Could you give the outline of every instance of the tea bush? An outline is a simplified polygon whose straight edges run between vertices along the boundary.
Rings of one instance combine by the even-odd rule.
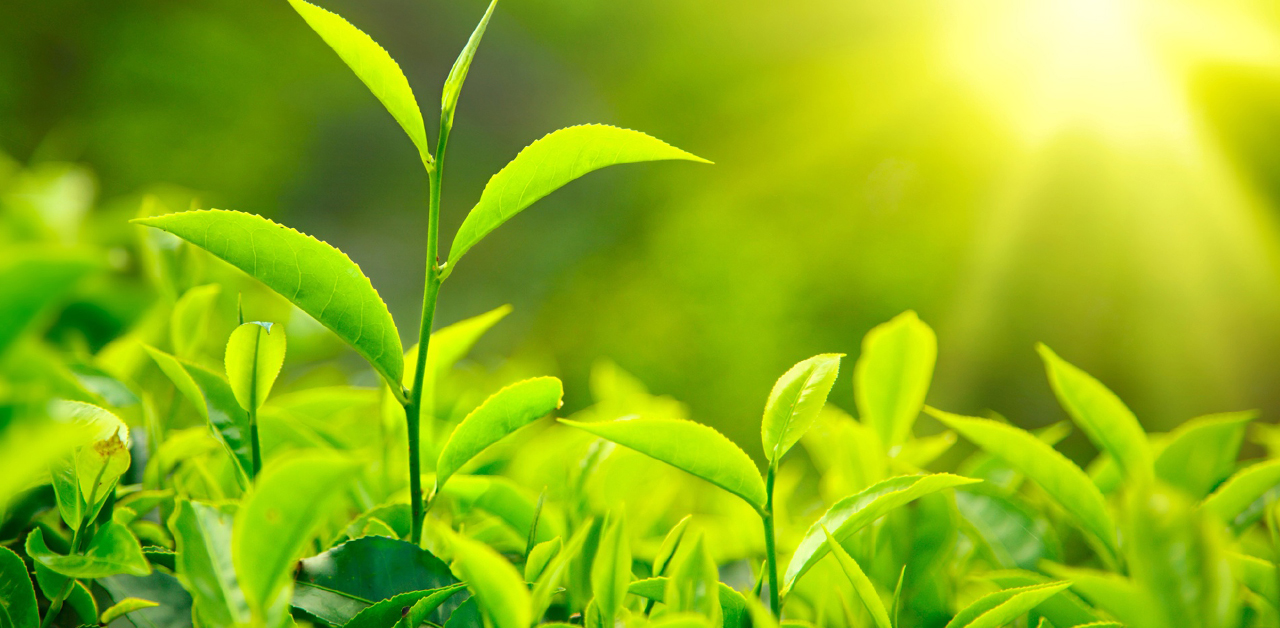
[[[413,141],[430,182],[428,250],[419,343],[404,350],[396,324],[368,278],[337,248],[257,215],[223,210],[170,211],[184,194],[170,189],[90,214],[82,199],[87,173],[65,166],[3,170],[0,276],[0,627],[112,625],[280,628],[294,623],[339,628],[614,626],[1102,627],[1280,626],[1276,507],[1280,461],[1238,459],[1253,412],[1194,418],[1169,434],[1147,434],[1125,404],[1098,381],[1041,345],[1049,383],[1071,420],[1030,433],[998,417],[971,418],[924,406],[938,349],[933,331],[910,311],[869,331],[851,371],[858,419],[826,402],[846,356],[822,353],[792,366],[762,400],[763,471],[737,445],[611,363],[600,362],[591,377],[592,406],[561,417],[562,382],[517,366],[490,372],[465,363],[472,345],[510,311],[506,306],[435,330],[434,310],[442,285],[466,252],[518,212],[577,177],[609,165],[652,160],[705,160],[636,131],[589,124],[556,131],[528,146],[491,179],[440,261],[439,218],[445,156],[459,93],[493,10],[491,5],[447,76],[434,146],[409,83],[384,49],[340,17],[301,0],[289,2],[370,89]],[[1084,470],[1054,448],[1076,426],[1102,453]],[[1272,429],[1256,424],[1252,435],[1270,455],[1280,443]],[[918,436],[914,423],[924,411],[946,430]],[[343,342],[368,364],[353,374]]]

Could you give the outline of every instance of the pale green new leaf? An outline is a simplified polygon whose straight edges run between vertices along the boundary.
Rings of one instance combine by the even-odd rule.
[[[348,343],[383,375],[398,398],[402,397],[403,353],[398,333],[387,307],[358,266],[339,250],[326,243],[257,215],[224,210],[205,210],[178,213],[132,221],[169,232],[200,247],[254,277],[307,313]]]
[[[524,580],[511,564],[495,551],[484,544],[456,535],[452,541],[454,554],[453,570],[460,580],[464,581],[479,600],[480,606],[495,628],[528,628],[531,623],[530,607],[531,597]]]
[[[273,613],[284,611],[282,604],[291,592],[293,562],[311,546],[312,538],[328,513],[328,507],[347,484],[355,480],[359,464],[333,453],[310,452],[290,458],[278,458],[265,466],[256,479],[254,488],[235,517],[232,540],[233,564],[250,609],[258,619],[270,619]]]
[[[562,538],[558,536],[550,540],[538,543],[529,551],[524,569],[524,577],[527,582],[536,582],[546,569],[551,561],[560,553],[563,548]]]
[[[754,462],[735,444],[712,428],[695,422],[682,420],[635,417],[603,422],[582,422],[560,419],[564,423],[637,451],[708,481],[740,497],[759,510],[765,506],[766,499],[764,483]]]
[[[830,529],[832,536],[841,543],[856,532],[889,512],[918,498],[945,489],[981,481],[945,473],[928,475],[902,476],[885,480],[837,502],[816,522],[812,525],[798,545],[787,567],[782,588],[783,593],[789,591],[800,577],[830,551],[825,531]]]
[[[183,500],[179,502],[169,524],[176,543],[175,574],[193,598],[193,609],[203,625],[222,627],[247,624],[250,619],[250,612],[234,568],[232,554],[233,518],[211,505]]]
[[[1249,589],[1266,600],[1274,607],[1280,608],[1280,583],[1277,579],[1277,567],[1272,562],[1256,557],[1238,553],[1227,553],[1236,578]]]
[[[1025,614],[1046,600],[1069,587],[1070,582],[1057,582],[1005,590],[992,593],[980,598],[959,613],[947,624],[946,628],[999,628],[1006,625]]]
[[[698,157],[639,132],[605,125],[581,125],[558,130],[534,142],[525,148],[509,163],[489,180],[480,198],[457,231],[449,252],[448,267],[453,267],[466,252],[496,228],[530,205],[571,181],[593,171],[610,165],[659,160],[688,160],[709,163]]]
[[[7,614],[14,628],[37,628],[40,622],[37,603],[32,580],[22,559],[10,549],[0,546],[0,610]]]
[[[100,622],[103,626],[107,625],[116,619],[138,610],[160,606],[160,603],[135,597],[130,597],[119,601],[101,613]]]
[[[671,612],[692,612],[701,614],[710,618],[713,625],[719,625],[724,617],[719,598],[720,586],[717,566],[712,558],[701,534],[697,534],[694,538],[688,550],[677,555],[666,583],[663,602]]]
[[[669,562],[677,550],[691,520],[692,515],[686,515],[672,528],[664,538],[655,556],[652,567],[653,576],[660,576],[664,575]]]
[[[918,318],[914,311],[908,311],[870,330],[863,339],[862,350],[854,368],[854,388],[856,405],[862,421],[874,428],[884,445],[891,448],[904,442],[908,437],[925,400],[931,381],[937,354],[937,341],[933,330]]]
[[[1044,571],[1061,578],[1069,579],[1073,590],[1096,607],[1108,613],[1129,628],[1167,628],[1166,624],[1161,623],[1155,601],[1150,598],[1145,590],[1137,586],[1132,580],[1114,573],[1090,569],[1069,567],[1047,563],[1041,567]]]
[[[550,606],[552,598],[566,574],[572,562],[579,554],[592,530],[595,526],[591,519],[582,523],[574,534],[559,552],[549,562],[541,572],[532,589],[530,597],[530,617],[540,620]]]
[[[1087,373],[1062,359],[1044,344],[1039,344],[1037,348],[1045,364],[1049,381],[1061,404],[1074,421],[1099,448],[1111,454],[1124,470],[1128,477],[1143,480],[1153,475],[1153,458],[1145,432],[1133,413],[1113,392]]]
[[[286,351],[286,339],[283,327],[269,323],[250,322],[238,326],[232,333],[228,341],[225,354],[225,366],[229,383],[241,408],[247,411],[254,411],[263,405],[282,367]]]
[[[441,487],[440,493],[452,499],[465,509],[479,508],[494,514],[519,534],[527,536],[528,531],[534,526],[537,509],[535,498],[525,489],[506,477],[498,476],[486,476],[454,475],[448,483]],[[535,540],[546,541],[558,535],[560,531],[558,523],[549,519],[544,519],[537,524]]]
[[[474,457],[506,436],[559,408],[562,404],[563,386],[559,379],[552,377],[536,377],[507,386],[492,395],[458,424],[442,448],[438,459],[436,473],[436,489],[444,485],[448,478]]]
[[[151,573],[151,569],[143,554],[137,539],[123,526],[110,520],[101,526],[95,534],[87,550],[82,554],[63,555],[55,553],[46,546],[41,528],[34,529],[28,536],[26,542],[27,553],[33,560],[54,572],[67,577],[81,579],[93,579],[122,574],[143,576]]]
[[[458,361],[467,355],[478,340],[491,328],[511,312],[511,305],[504,305],[483,314],[463,320],[437,330],[431,333],[428,352],[426,357],[423,402],[424,409],[434,409],[434,391],[436,383],[442,380]],[[405,354],[404,387],[411,387],[415,372],[418,345],[414,344]]]
[[[1201,503],[1201,509],[1215,515],[1228,523],[1242,513],[1252,504],[1266,493],[1280,484],[1280,460],[1269,460],[1249,466],[1235,473]]]
[[[838,375],[840,360],[844,354],[822,354],[802,361],[790,368],[774,385],[766,404],[762,421],[762,442],[767,458],[775,464],[803,435],[813,424],[822,408]]]
[[[433,162],[426,135],[422,114],[406,78],[399,66],[382,47],[370,37],[339,16],[302,0],[290,0],[290,4],[337,54],[378,99],[404,130],[416,147],[424,164],[429,167]]]
[[[481,41],[498,0],[492,0],[481,20],[475,28],[468,41],[453,65],[446,79],[442,92],[441,121],[446,134],[452,126],[457,102],[471,64],[477,49]]]
[[[74,457],[75,476],[83,506],[88,507],[83,516],[93,517],[115,483],[128,468],[131,462],[130,447],[131,441],[129,428],[119,417],[104,408],[78,401],[59,400],[54,402],[51,412],[53,417],[62,421],[85,426],[90,434],[90,441],[76,450]]]
[[[618,511],[616,515],[610,514],[606,521],[591,568],[591,579],[595,603],[600,614],[603,626],[613,626],[615,618],[622,607],[631,578],[631,552],[626,530],[624,511]]]
[[[878,628],[893,628],[887,611],[874,585],[857,563],[830,534],[824,526],[823,531],[826,536],[828,544],[845,574],[851,582],[855,591],[867,609]]]
[[[170,342],[174,354],[185,359],[196,359],[200,350],[208,338],[208,323],[212,309],[221,291],[219,284],[208,284],[188,289],[175,303],[170,316]]]
[[[1248,411],[1209,415],[1192,419],[1181,425],[1168,435],[1165,445],[1155,459],[1155,470],[1157,477],[1169,484],[1182,489],[1195,498],[1202,499],[1233,472],[1247,425],[1257,416],[1257,412]]]
[[[931,408],[925,408],[928,413],[1033,481],[1075,519],[1079,526],[1100,541],[1114,556],[1117,548],[1116,527],[1107,509],[1105,500],[1099,490],[1080,468],[1048,444],[1030,433],[1015,427],[992,420],[963,417]]]

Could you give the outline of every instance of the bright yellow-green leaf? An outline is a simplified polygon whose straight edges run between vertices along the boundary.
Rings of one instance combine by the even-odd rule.
[[[225,354],[225,366],[229,383],[241,408],[247,411],[254,411],[265,402],[284,362],[286,347],[286,337],[282,326],[265,323],[250,322],[238,326],[232,333],[228,341]]]
[[[122,574],[143,576],[151,573],[151,569],[143,554],[137,539],[123,526],[112,521],[101,525],[83,554],[64,555],[55,553],[47,547],[40,528],[34,529],[28,536],[26,542],[27,553],[32,559],[54,572],[66,577],[82,579],[93,579]]]
[[[668,532],[655,555],[652,570],[654,576],[663,576],[670,561],[676,551],[683,537],[692,518],[692,515],[686,515]]]
[[[347,484],[355,480],[359,464],[334,453],[309,452],[293,457],[278,458],[266,465],[258,476],[252,491],[235,517],[232,541],[233,563],[248,605],[255,617],[273,626],[273,616],[284,611],[292,591],[292,564],[311,544],[312,538],[328,513],[329,506]]]
[[[536,496],[506,477],[454,475],[441,489],[441,494],[448,496],[465,509],[478,508],[488,511],[507,523],[518,534],[527,536],[534,524],[537,513]],[[560,531],[558,523],[544,518],[537,526],[535,540],[546,541],[558,535]]]
[[[131,442],[129,429],[120,418],[106,409],[83,402],[62,400],[55,403],[51,413],[57,419],[86,426],[89,430],[91,440],[77,449],[74,457],[75,475],[81,498],[88,509],[86,516],[93,516],[97,511],[96,505],[100,504],[117,481],[130,465],[131,457],[129,449]]]
[[[483,314],[460,321],[432,332],[425,364],[426,379],[424,380],[423,405],[424,409],[435,409],[434,392],[436,384],[444,378],[457,362],[467,355],[478,340],[491,328],[511,312],[511,305],[504,305]],[[404,387],[411,387],[415,372],[418,345],[414,344],[405,354]]]
[[[495,628],[527,628],[531,625],[530,607],[531,597],[524,581],[512,565],[492,549],[481,543],[456,535],[453,540],[454,560],[452,567],[456,575],[465,582],[478,599],[483,612]]]
[[[562,405],[563,387],[559,379],[552,377],[538,377],[516,383],[499,390],[464,418],[455,428],[442,448],[437,462],[436,477],[437,490],[467,462],[487,448],[518,429],[550,413]]]
[[[602,626],[613,626],[615,617],[622,608],[631,578],[631,552],[626,530],[624,511],[619,510],[617,515],[612,514],[607,518],[594,558],[591,571],[591,580],[594,593],[594,601],[601,616]]]
[[[402,394],[403,353],[398,333],[387,307],[358,266],[339,250],[326,243],[257,215],[223,210],[205,210],[184,212],[132,221],[169,232],[202,248],[254,277],[313,317],[348,343],[380,372],[399,398]]]
[[[541,619],[551,604],[552,597],[560,586],[573,560],[577,558],[594,526],[592,519],[582,523],[574,534],[559,552],[547,564],[534,584],[530,597],[530,618]]]
[[[472,209],[457,232],[449,253],[448,266],[453,267],[466,252],[496,228],[533,203],[573,180],[593,171],[610,165],[659,160],[689,160],[710,163],[698,157],[639,132],[605,125],[581,125],[558,130],[536,141],[525,148],[487,183],[478,202]]]
[[[156,602],[134,597],[129,597],[118,602],[101,613],[100,622],[104,626],[118,618],[138,610],[161,606]]]
[[[1050,383],[1061,404],[1074,421],[1099,448],[1110,453],[1125,471],[1127,476],[1141,480],[1149,478],[1153,475],[1153,458],[1145,432],[1133,413],[1113,392],[1087,373],[1062,359],[1044,344],[1036,346],[1045,364]]]
[[[878,628],[893,628],[887,611],[874,585],[857,563],[830,534],[824,526],[823,530],[830,548],[848,579]]]
[[[178,503],[169,525],[176,541],[175,574],[193,598],[193,608],[202,625],[219,627],[247,624],[250,620],[250,612],[234,568],[232,554],[233,518],[212,505],[183,500]]]
[[[720,625],[723,615],[719,598],[720,591],[718,570],[701,534],[696,534],[687,550],[677,554],[667,579],[663,602],[671,612],[691,612],[703,615],[711,619],[713,625]]]
[[[762,442],[767,458],[775,465],[812,425],[825,403],[838,374],[840,361],[844,354],[822,354],[799,362],[786,372],[775,384],[766,403],[762,424]]]
[[[441,121],[446,133],[451,129],[457,102],[471,64],[498,1],[492,0],[482,18],[475,28],[468,41],[453,65],[446,79],[442,92]]]
[[[1130,579],[1115,573],[1085,568],[1076,568],[1047,563],[1041,566],[1043,570],[1057,577],[1069,579],[1073,590],[1096,607],[1118,619],[1128,628],[1167,628],[1167,624],[1161,623],[1155,601],[1150,598],[1145,589],[1138,586]]]
[[[582,422],[560,419],[561,422],[635,450],[708,481],[740,497],[757,509],[763,509],[766,499],[764,483],[754,462],[735,444],[712,428],[692,421],[636,417],[604,422]]]
[[[1228,558],[1237,579],[1249,589],[1265,599],[1274,607],[1280,608],[1280,583],[1277,579],[1277,568],[1275,564],[1269,561],[1256,557],[1238,553],[1228,553]]]
[[[215,283],[190,288],[175,303],[170,316],[170,341],[174,355],[191,360],[196,359],[200,350],[205,344],[208,338],[208,329],[211,311],[221,291],[221,287]]]
[[[1055,582],[998,591],[979,598],[959,613],[947,624],[945,628],[999,628],[1008,624],[1025,614],[1046,600],[1069,587],[1071,582]]]
[[[1194,418],[1179,426],[1167,436],[1164,446],[1155,458],[1155,471],[1158,478],[1171,485],[1182,489],[1195,498],[1200,499],[1204,497],[1235,470],[1236,462],[1247,425],[1258,416],[1256,412],[1249,411],[1217,414]]]
[[[564,546],[560,536],[537,544],[529,552],[524,570],[524,577],[527,582],[536,582],[543,573],[552,559],[558,555]]]
[[[937,341],[933,330],[912,311],[908,311],[872,329],[863,339],[862,350],[854,369],[854,388],[856,405],[862,421],[873,427],[886,447],[898,446],[907,439],[920,412],[930,385],[937,354]]]
[[[1280,460],[1269,460],[1246,467],[1234,474],[1202,502],[1201,507],[1204,511],[1211,513],[1225,521],[1231,521],[1247,509],[1250,505],[1276,486],[1280,484]]]
[[[867,525],[896,508],[911,502],[918,498],[938,491],[980,481],[945,473],[927,475],[904,476],[888,479],[837,502],[816,522],[812,525],[798,545],[786,569],[782,591],[788,592],[800,577],[830,551],[824,530],[830,530],[833,537],[842,542]]]
[[[1041,439],[1021,429],[992,420],[963,417],[927,407],[928,413],[1036,483],[1074,518],[1080,527],[1101,542],[1114,556],[1117,546],[1116,529],[1101,493],[1080,468]]]
[[[378,99],[404,130],[416,147],[424,164],[430,166],[432,160],[421,112],[411,88],[400,67],[381,46],[370,37],[339,16],[302,0],[290,0],[290,4],[337,54]]]

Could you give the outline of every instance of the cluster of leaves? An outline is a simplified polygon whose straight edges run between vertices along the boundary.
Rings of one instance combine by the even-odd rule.
[[[868,332],[852,372],[857,419],[827,402],[844,355],[823,353],[795,364],[762,400],[763,471],[737,445],[608,362],[592,372],[590,407],[561,418],[562,382],[515,365],[491,372],[465,362],[472,345],[508,313],[505,307],[432,331],[438,289],[467,250],[528,205],[583,174],[614,163],[697,158],[638,132],[602,126],[570,127],[536,141],[493,177],[456,235],[445,264],[436,259],[442,164],[459,92],[494,8],[491,4],[446,81],[434,152],[409,82],[383,49],[340,17],[300,0],[289,2],[371,89],[411,138],[432,181],[426,282],[419,345],[404,351],[396,325],[368,278],[337,248],[256,215],[220,210],[167,213],[163,197],[147,197],[125,237],[93,243],[83,211],[68,212],[67,176],[4,175],[0,305],[0,628],[106,625],[280,628],[301,623],[334,628],[598,626],[967,628],[1104,626],[1225,628],[1280,625],[1276,507],[1280,461],[1238,461],[1251,413],[1194,418],[1170,434],[1146,434],[1128,407],[1098,381],[1041,346],[1050,383],[1071,420],[1032,433],[997,418],[968,418],[924,406],[938,351],[933,331],[910,311]],[[129,285],[147,306],[118,330],[93,330],[87,314]],[[1086,471],[1053,448],[1074,425],[1101,451]],[[344,343],[367,361],[368,369],[350,373],[339,347]],[[922,411],[941,424],[935,434],[917,435]],[[1280,438],[1254,425],[1269,454]],[[961,437],[977,448],[952,452]]]

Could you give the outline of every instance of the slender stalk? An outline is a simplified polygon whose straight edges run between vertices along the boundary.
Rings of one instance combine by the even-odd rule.
[[[250,479],[254,479],[260,472],[262,467],[261,452],[259,441],[257,414],[257,410],[255,405],[251,403],[251,408],[249,412],[251,455],[251,470],[252,474]]]
[[[62,587],[52,599],[44,617],[41,622],[40,628],[48,628],[59,614],[65,601],[70,594],[76,582],[75,578],[68,578]],[[70,554],[74,555],[83,553],[87,548],[89,538],[88,529],[92,524],[92,518],[84,517],[73,534]],[[96,497],[96,485],[103,474],[101,469],[95,482],[95,490],[91,498]]]
[[[412,520],[411,525],[411,541],[416,544],[420,543],[425,512],[421,482],[420,437],[420,425],[426,361],[429,348],[430,337],[442,276],[439,260],[439,222],[441,187],[445,152],[450,128],[442,121],[436,152],[434,168],[429,171],[429,213],[424,294],[413,383],[408,401],[405,405],[409,445],[410,491]]]
[[[768,469],[766,479],[767,502],[763,514],[763,518],[766,548],[767,569],[770,591],[770,609],[775,617],[780,617],[780,599],[778,585],[777,553],[775,535],[775,526],[773,510],[773,498],[776,470],[776,464],[771,464]]]

